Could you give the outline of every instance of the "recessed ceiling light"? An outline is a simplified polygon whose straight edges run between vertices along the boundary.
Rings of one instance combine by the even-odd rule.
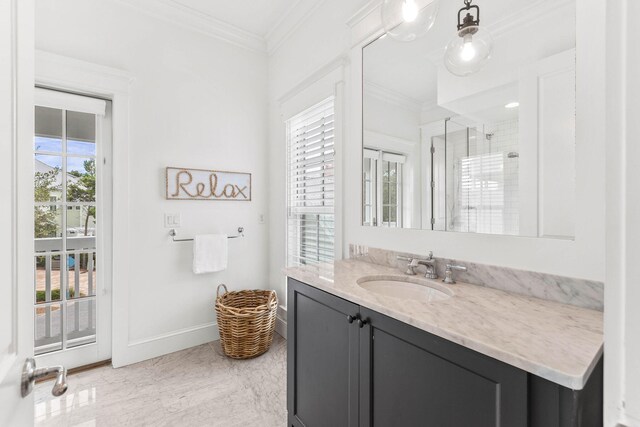
[[[517,102],[511,102],[505,105],[505,108],[509,109],[518,107],[519,106],[519,102],[515,101]]]

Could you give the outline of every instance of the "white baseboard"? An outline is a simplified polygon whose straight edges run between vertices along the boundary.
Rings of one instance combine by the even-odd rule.
[[[213,322],[179,330],[153,337],[129,342],[125,354],[113,358],[112,365],[116,368],[139,362],[196,346],[220,339],[217,323]]]
[[[119,355],[113,354],[112,365],[116,368],[136,363],[217,340],[219,339],[219,334],[217,323],[213,322],[192,327],[174,331],[153,337],[133,341],[129,343],[124,354]],[[287,308],[279,305],[276,320],[275,331],[286,340],[287,336]]]
[[[276,324],[275,329],[278,334],[287,340],[287,308],[283,306],[279,306],[277,315],[276,320]]]

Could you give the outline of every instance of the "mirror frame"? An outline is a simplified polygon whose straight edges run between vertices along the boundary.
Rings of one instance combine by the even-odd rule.
[[[364,8],[349,21],[352,38],[350,81],[352,81],[349,106],[350,118],[354,123],[348,138],[354,142],[345,146],[345,164],[359,164],[358,168],[344,169],[345,194],[355,195],[345,201],[345,244],[350,243],[416,253],[426,253],[431,249],[435,256],[509,267],[594,280],[604,280],[605,214],[605,107],[605,103],[589,103],[590,99],[606,99],[605,86],[605,61],[606,5],[604,0],[576,0],[576,212],[574,240],[567,240],[531,237],[465,233],[412,229],[402,229],[362,226],[362,158],[363,136],[362,106],[363,85],[362,76],[363,48],[383,34],[379,5],[371,4]],[[589,118],[602,117],[600,123]],[[590,258],[593,262],[585,263]]]

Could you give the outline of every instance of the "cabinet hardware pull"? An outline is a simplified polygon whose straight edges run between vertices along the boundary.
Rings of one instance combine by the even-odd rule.
[[[364,320],[360,318],[356,319],[358,320],[358,324],[360,328],[363,328],[367,323],[368,325],[368,321],[366,320]]]
[[[350,315],[347,315],[347,320],[349,324],[352,324],[353,322],[357,317],[357,314],[355,317]]]

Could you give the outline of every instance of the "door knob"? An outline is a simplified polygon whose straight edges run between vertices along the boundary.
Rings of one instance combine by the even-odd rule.
[[[30,394],[33,389],[36,380],[52,374],[56,374],[56,380],[52,389],[52,394],[57,397],[62,395],[66,392],[68,387],[66,378],[67,374],[67,370],[62,366],[57,366],[45,368],[36,368],[36,361],[32,358],[27,358],[23,368],[21,384],[21,394],[23,398]]]
[[[361,329],[362,328],[367,324],[368,324],[368,321],[360,318],[356,319],[358,320],[358,325]]]

